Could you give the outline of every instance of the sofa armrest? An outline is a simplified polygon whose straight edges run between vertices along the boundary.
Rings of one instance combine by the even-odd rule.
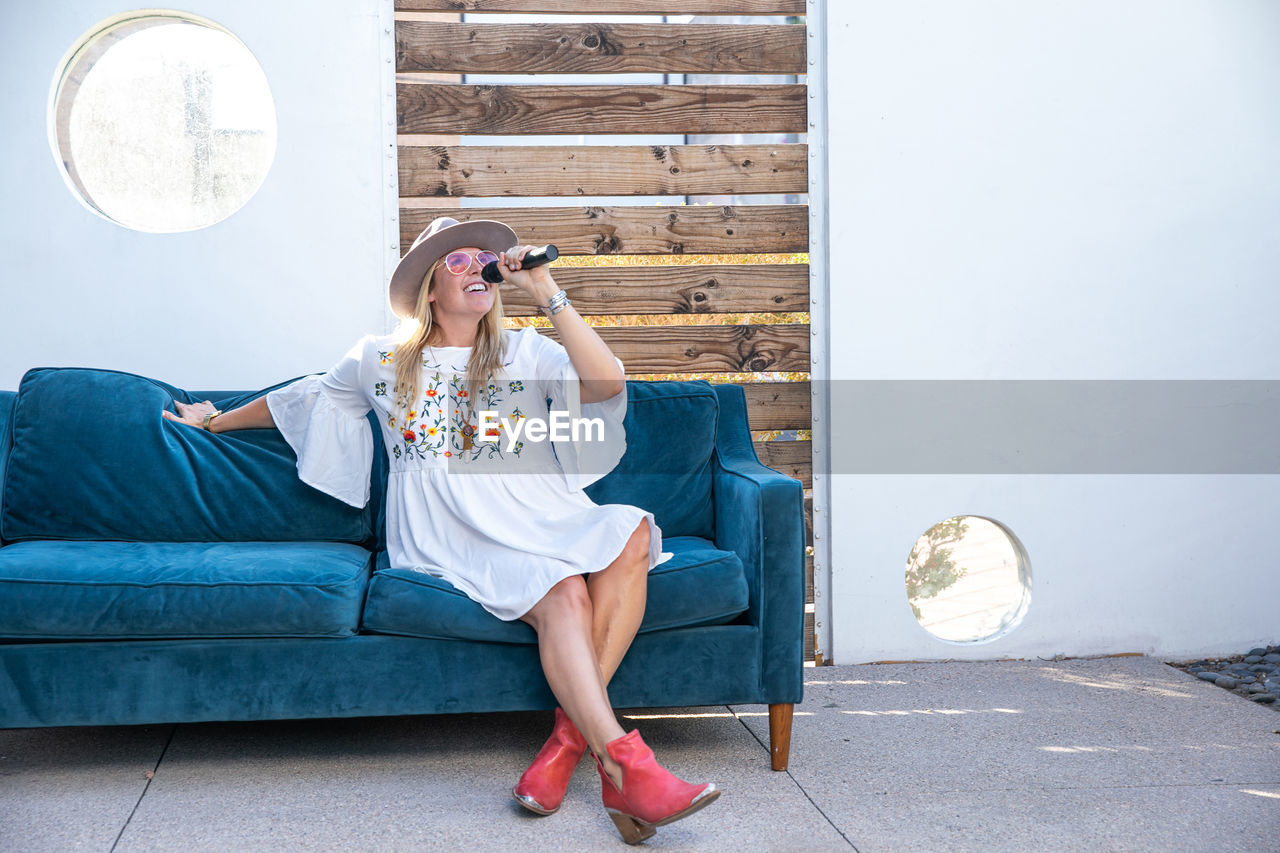
[[[0,391],[0,545],[4,544],[2,523],[3,515],[3,496],[6,470],[12,443],[12,426],[13,410],[16,399],[16,392],[8,391]]]
[[[743,563],[749,587],[749,618],[760,629],[762,646],[761,687],[769,703],[799,702],[802,697],[804,630],[804,524],[802,483],[762,465],[755,454],[748,425],[744,389],[735,385],[715,385],[720,409],[713,466],[713,491],[716,547],[737,552]]]

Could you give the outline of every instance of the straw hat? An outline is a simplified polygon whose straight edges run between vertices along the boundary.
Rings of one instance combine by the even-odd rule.
[[[518,245],[517,235],[509,226],[493,220],[476,220],[461,222],[448,217],[439,217],[431,222],[414,241],[408,253],[402,258],[393,272],[389,284],[389,301],[394,313],[401,318],[412,318],[425,274],[436,260],[459,248],[472,247],[499,253]]]

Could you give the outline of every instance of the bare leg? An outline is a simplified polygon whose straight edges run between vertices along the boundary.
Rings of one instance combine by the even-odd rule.
[[[604,745],[625,735],[610,706],[592,639],[592,604],[583,577],[575,576],[566,579],[557,584],[521,618],[532,626],[538,634],[539,654],[546,679],[561,706],[585,737],[591,750],[599,757],[606,771],[616,784],[621,785],[620,769],[608,754]]]
[[[604,570],[588,575],[586,583],[592,606],[592,639],[604,684],[608,684],[634,639],[643,618],[646,606],[651,530],[647,518],[638,525],[621,554]]]

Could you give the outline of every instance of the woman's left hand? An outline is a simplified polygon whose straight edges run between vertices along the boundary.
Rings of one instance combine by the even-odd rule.
[[[546,264],[532,269],[523,269],[521,262],[526,254],[536,247],[519,245],[499,254],[498,265],[505,281],[519,288],[527,294],[539,305],[545,305],[550,298],[559,289],[551,275],[550,266]]]

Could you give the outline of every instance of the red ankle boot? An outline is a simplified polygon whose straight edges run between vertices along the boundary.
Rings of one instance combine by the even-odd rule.
[[[550,815],[559,809],[574,771],[587,748],[587,742],[561,708],[556,708],[553,731],[532,763],[524,773],[513,791],[514,798],[527,809],[541,815]]]
[[[632,732],[607,744],[608,755],[622,767],[623,783],[621,790],[609,778],[597,756],[596,763],[602,782],[602,801],[623,838],[629,844],[635,844],[653,835],[658,827],[686,817],[714,801],[721,794],[714,784],[694,785],[681,780],[659,765],[650,749],[644,743],[638,731]]]

